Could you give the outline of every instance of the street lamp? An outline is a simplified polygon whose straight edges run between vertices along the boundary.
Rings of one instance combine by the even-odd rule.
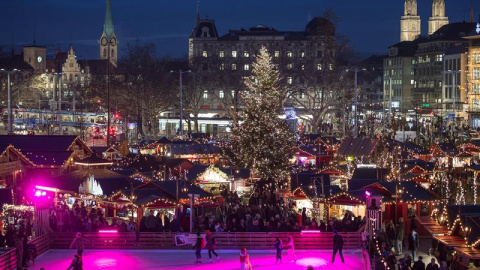
[[[1,68],[0,71],[6,72],[7,74],[7,82],[8,102],[8,124],[7,131],[9,135],[13,134],[12,121],[12,99],[11,86],[10,77],[11,73],[17,71],[21,71],[17,69],[11,69],[9,70]]]
[[[348,72],[352,71],[355,72],[355,83],[354,102],[354,132],[353,137],[356,138],[358,137],[358,121],[357,117],[358,107],[358,73],[359,71],[363,71],[367,70],[364,68],[360,68],[356,67],[352,69],[347,69],[347,73]]]
[[[184,71],[180,70],[176,71],[171,70],[170,72],[173,73],[178,73],[180,82],[179,81],[180,99],[180,118],[179,127],[180,135],[183,139],[183,91],[182,86],[183,88],[182,81],[182,75],[185,73],[189,73],[192,71],[190,70]]]

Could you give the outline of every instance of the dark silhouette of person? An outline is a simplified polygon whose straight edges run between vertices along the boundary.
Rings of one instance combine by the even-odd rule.
[[[335,257],[338,250],[340,257],[342,261],[343,264],[344,262],[343,254],[342,252],[343,246],[344,240],[343,242],[343,237],[340,235],[338,233],[335,229],[333,232],[334,233],[333,242],[333,250],[332,261],[330,262],[334,263]]]

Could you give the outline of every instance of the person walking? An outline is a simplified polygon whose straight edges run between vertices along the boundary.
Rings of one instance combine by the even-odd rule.
[[[417,261],[413,264],[412,270],[423,270],[427,269],[425,267],[425,263],[423,261],[423,257],[421,256],[419,256]]]
[[[84,246],[86,241],[83,237],[82,239],[82,235],[79,231],[78,233],[77,231],[75,239],[72,242],[69,248],[71,249],[74,247],[76,247],[77,250],[77,254],[80,256],[82,256],[84,250]]]
[[[409,249],[412,253],[412,257],[413,261],[415,261],[415,257],[416,251],[419,246],[419,242],[418,233],[414,230],[412,230],[410,235],[409,238]]]
[[[212,262],[212,252],[216,257],[218,262],[221,258],[216,252],[216,248],[217,242],[215,238],[213,237],[212,233],[208,230],[206,230],[206,239],[208,251],[209,259],[210,262]]]
[[[287,244],[288,250],[288,258],[291,259],[291,262],[296,262],[297,260],[295,252],[295,248],[293,238],[294,237],[290,236],[289,235]]]
[[[337,251],[339,252],[342,263],[344,263],[344,259],[342,251],[344,242],[342,236],[338,234],[337,230],[333,230],[334,235],[333,240],[333,250],[332,261],[330,262],[334,263],[335,258]]]
[[[197,232],[197,235],[196,242],[192,249],[195,249],[196,259],[195,263],[202,263],[201,251],[205,246],[205,241],[201,235],[200,232]]]
[[[396,233],[394,225],[392,220],[391,220],[386,223],[386,225],[387,245],[390,247],[394,247],[396,243]]]
[[[240,269],[243,270],[248,270],[252,269],[252,266],[249,259],[249,255],[247,253],[246,248],[242,248],[240,254]]]
[[[403,253],[403,242],[405,234],[405,226],[403,217],[400,217],[399,220],[396,238],[396,251],[397,255],[399,255]]]
[[[276,249],[276,263],[282,263],[282,253],[283,245],[281,240],[277,237],[276,240],[275,245],[274,245]]]
[[[82,257],[77,254],[75,254],[71,264],[70,265],[67,269],[68,270],[72,269],[75,270],[83,270],[83,264]]]
[[[439,270],[439,267],[437,263],[436,265],[436,261],[435,258],[432,258],[430,263],[427,265],[426,270]]]

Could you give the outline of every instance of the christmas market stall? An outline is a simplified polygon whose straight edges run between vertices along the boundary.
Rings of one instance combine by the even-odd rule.
[[[218,168],[212,164],[208,166],[204,165],[195,165],[187,172],[187,179],[206,191],[218,195],[220,194],[222,190],[237,191],[237,193],[242,194],[248,191],[247,185],[247,181],[250,175],[250,169]]]
[[[362,192],[348,191],[345,191],[334,194],[328,198],[328,203],[326,209],[328,212],[328,219],[335,218],[338,220],[342,220],[348,214],[355,216],[365,217],[366,213],[366,209],[365,204],[366,201]]]
[[[328,220],[328,211],[326,211],[328,207],[328,199],[332,197],[333,195],[341,192],[341,189],[337,186],[331,186],[327,185],[323,186],[315,184],[313,184],[306,186],[302,185],[295,188],[289,197],[295,202],[297,209],[301,210],[305,208],[307,216],[318,221],[319,220]]]
[[[456,158],[458,154],[459,156],[460,152],[452,143],[438,143],[430,145],[430,149],[431,153],[433,157],[437,159],[439,166],[444,167],[451,168],[449,167],[454,167],[455,164],[458,164],[458,159],[456,159]]]

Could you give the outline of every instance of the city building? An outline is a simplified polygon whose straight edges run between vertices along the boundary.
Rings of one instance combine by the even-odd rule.
[[[192,74],[187,74],[183,77],[193,77],[195,84],[203,89],[197,89],[197,97],[199,101],[195,108],[189,108],[189,116],[199,123],[199,132],[209,133],[215,135],[229,132],[229,127],[235,119],[234,114],[239,111],[241,107],[240,92],[245,88],[242,78],[251,72],[253,63],[261,47],[265,46],[271,54],[274,63],[279,70],[283,79],[282,84],[288,89],[291,94],[285,105],[289,113],[293,111],[295,115],[307,115],[310,110],[318,108],[308,108],[308,103],[315,103],[310,93],[316,92],[315,98],[327,102],[330,98],[339,97],[338,93],[317,88],[328,79],[335,80],[333,76],[324,76],[328,73],[334,73],[337,68],[335,36],[335,27],[328,19],[321,17],[316,17],[309,22],[303,31],[280,31],[264,25],[258,25],[248,29],[232,30],[223,35],[219,35],[216,29],[215,21],[210,19],[201,19],[197,11],[195,25],[189,40],[189,61]],[[166,130],[178,130],[178,119],[169,118],[171,112],[165,112],[160,119],[161,132],[165,134]],[[305,122],[306,130],[313,130],[312,123]],[[167,121],[174,124],[170,127],[166,126]]]
[[[466,92],[467,96],[466,100],[468,109],[467,110],[470,119],[470,123],[472,127],[480,127],[480,23],[477,23],[467,37],[464,38],[468,41],[468,53],[466,69]]]

